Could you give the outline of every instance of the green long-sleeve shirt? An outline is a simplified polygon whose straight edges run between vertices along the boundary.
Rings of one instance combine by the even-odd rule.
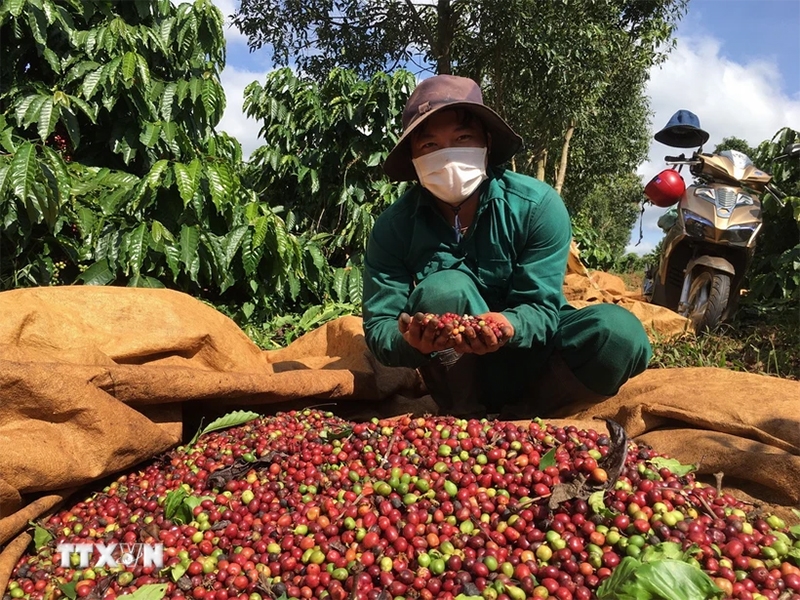
[[[570,220],[564,203],[553,188],[539,180],[502,169],[489,169],[489,179],[482,184],[478,209],[468,232],[458,243],[452,228],[438,211],[430,194],[419,185],[415,186],[384,211],[376,221],[368,244],[365,262],[363,310],[366,341],[371,352],[385,365],[417,368],[430,359],[405,342],[396,321],[405,308],[415,284],[434,272],[445,269],[458,269],[469,274],[492,312],[502,312],[516,330],[507,347],[540,348],[547,344],[558,328],[559,310],[566,304],[562,288],[571,238]]]

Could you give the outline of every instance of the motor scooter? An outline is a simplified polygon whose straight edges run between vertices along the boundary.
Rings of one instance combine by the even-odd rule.
[[[664,239],[658,265],[648,269],[643,284],[644,296],[653,303],[669,308],[690,319],[697,334],[708,331],[733,315],[737,307],[744,276],[755,252],[757,237],[762,225],[761,195],[768,190],[779,198],[783,195],[771,183],[771,176],[757,167],[745,154],[734,150],[726,150],[716,154],[702,152],[702,146],[708,139],[708,133],[700,129],[697,117],[688,111],[678,111],[663,130],[656,134],[656,139],[669,146],[684,148],[700,146],[691,156],[666,156],[665,161],[671,168],[654,177],[644,191],[651,203],[664,207],[677,203],[677,214]],[[687,188],[675,180],[674,171],[678,172],[686,165],[695,181]],[[800,155],[800,144],[790,144],[776,160]],[[664,180],[672,187],[665,187]]]

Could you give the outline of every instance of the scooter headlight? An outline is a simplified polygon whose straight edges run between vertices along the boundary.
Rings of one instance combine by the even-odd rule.
[[[751,239],[756,233],[760,227],[760,223],[749,223],[751,224],[736,225],[729,227],[723,234],[723,240],[731,244],[740,245],[747,245]]]
[[[682,214],[684,222],[684,227],[687,235],[698,238],[713,237],[709,235],[707,236],[705,232],[705,227],[713,228],[714,226],[712,222],[705,218],[691,211],[683,209]]]
[[[737,206],[743,205],[747,206],[751,206],[755,203],[752,197],[746,194],[740,193],[737,198],[737,203],[736,201]]]

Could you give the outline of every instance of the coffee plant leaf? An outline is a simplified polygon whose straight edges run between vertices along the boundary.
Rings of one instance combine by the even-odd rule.
[[[109,263],[105,258],[92,265],[78,277],[78,280],[87,285],[105,285],[115,280],[115,274],[109,267]]]
[[[241,410],[229,413],[209,423],[200,433],[200,436],[211,432],[241,425],[258,418],[261,416],[259,413]]]
[[[347,289],[348,271],[343,268],[338,268],[334,271],[332,283],[332,288],[338,301],[343,302],[347,300]]]
[[[55,538],[50,531],[40,525],[33,523],[30,524],[34,526],[34,537],[33,535],[34,546],[37,552],[51,542]]]
[[[604,490],[599,490],[592,493],[587,500],[587,502],[595,514],[605,517],[612,517],[616,514],[606,506],[604,502]]]
[[[2,196],[5,190],[6,184],[8,180],[9,165],[0,165],[0,196]]]
[[[60,106],[55,106],[53,102],[52,98],[46,98],[41,107],[38,117],[38,125],[37,130],[43,143],[53,132],[60,115]]]
[[[65,596],[71,600],[76,600],[77,597],[76,588],[78,581],[73,581],[67,584],[57,583],[58,587]]]
[[[167,493],[165,498],[164,507],[164,516],[168,519],[172,520],[179,515],[179,512],[187,495],[186,491],[181,487],[178,488]]]
[[[641,562],[645,563],[663,559],[680,560],[684,560],[687,555],[682,549],[680,544],[673,542],[663,542],[656,545],[647,546],[642,554],[640,558]]]
[[[636,596],[629,593],[626,588],[630,582],[634,579],[637,568],[642,565],[639,561],[631,557],[625,557],[614,570],[612,574],[600,585],[597,591],[597,596],[598,600],[637,600]]]
[[[170,575],[174,582],[177,582],[185,573],[188,567],[188,566],[181,563],[177,563],[171,567],[170,571]]]
[[[696,600],[713,598],[722,594],[722,592],[708,575],[700,569],[685,562],[677,560],[663,559],[643,565],[637,573],[641,588],[653,598],[659,598],[665,600]]]
[[[719,597],[723,593],[708,575],[698,568],[679,560],[661,559],[643,563],[631,557],[625,557],[612,574],[597,590],[597,600],[701,600]]]
[[[650,461],[657,469],[666,468],[675,475],[681,477],[697,470],[697,466],[693,464],[685,465],[681,464],[679,460],[662,457],[656,457],[650,460]]]
[[[336,430],[324,430],[320,432],[320,437],[326,440],[330,441],[343,439],[351,435],[353,431],[351,427],[343,427]]]
[[[125,598],[129,600],[162,600],[166,594],[167,584],[146,584],[141,587],[131,594],[119,596],[119,598]]]
[[[155,278],[139,274],[134,274],[129,280],[126,287],[132,287],[156,289],[160,289],[166,287],[162,282]]]
[[[358,268],[353,267],[349,272],[348,279],[348,293],[349,301],[356,304],[360,304],[362,300],[363,286],[363,280],[361,270]]]
[[[26,3],[26,0],[9,0],[7,8],[13,17],[19,17]]]
[[[556,457],[555,459],[556,451],[555,447],[549,450],[545,455],[541,457],[539,465],[539,470],[543,470],[548,467],[556,465]]]
[[[14,193],[20,201],[24,203],[28,202],[32,189],[37,178],[37,159],[34,147],[31,143],[27,142],[20,147],[15,154],[11,162],[9,175]]]
[[[789,527],[789,532],[796,538],[794,539],[800,540],[800,524]],[[793,508],[791,510],[796,517],[800,518],[800,510]]]

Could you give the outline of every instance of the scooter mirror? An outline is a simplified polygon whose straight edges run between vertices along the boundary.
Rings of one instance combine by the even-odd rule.
[[[795,157],[800,156],[800,143],[792,143],[785,146],[783,154],[789,157]]]

